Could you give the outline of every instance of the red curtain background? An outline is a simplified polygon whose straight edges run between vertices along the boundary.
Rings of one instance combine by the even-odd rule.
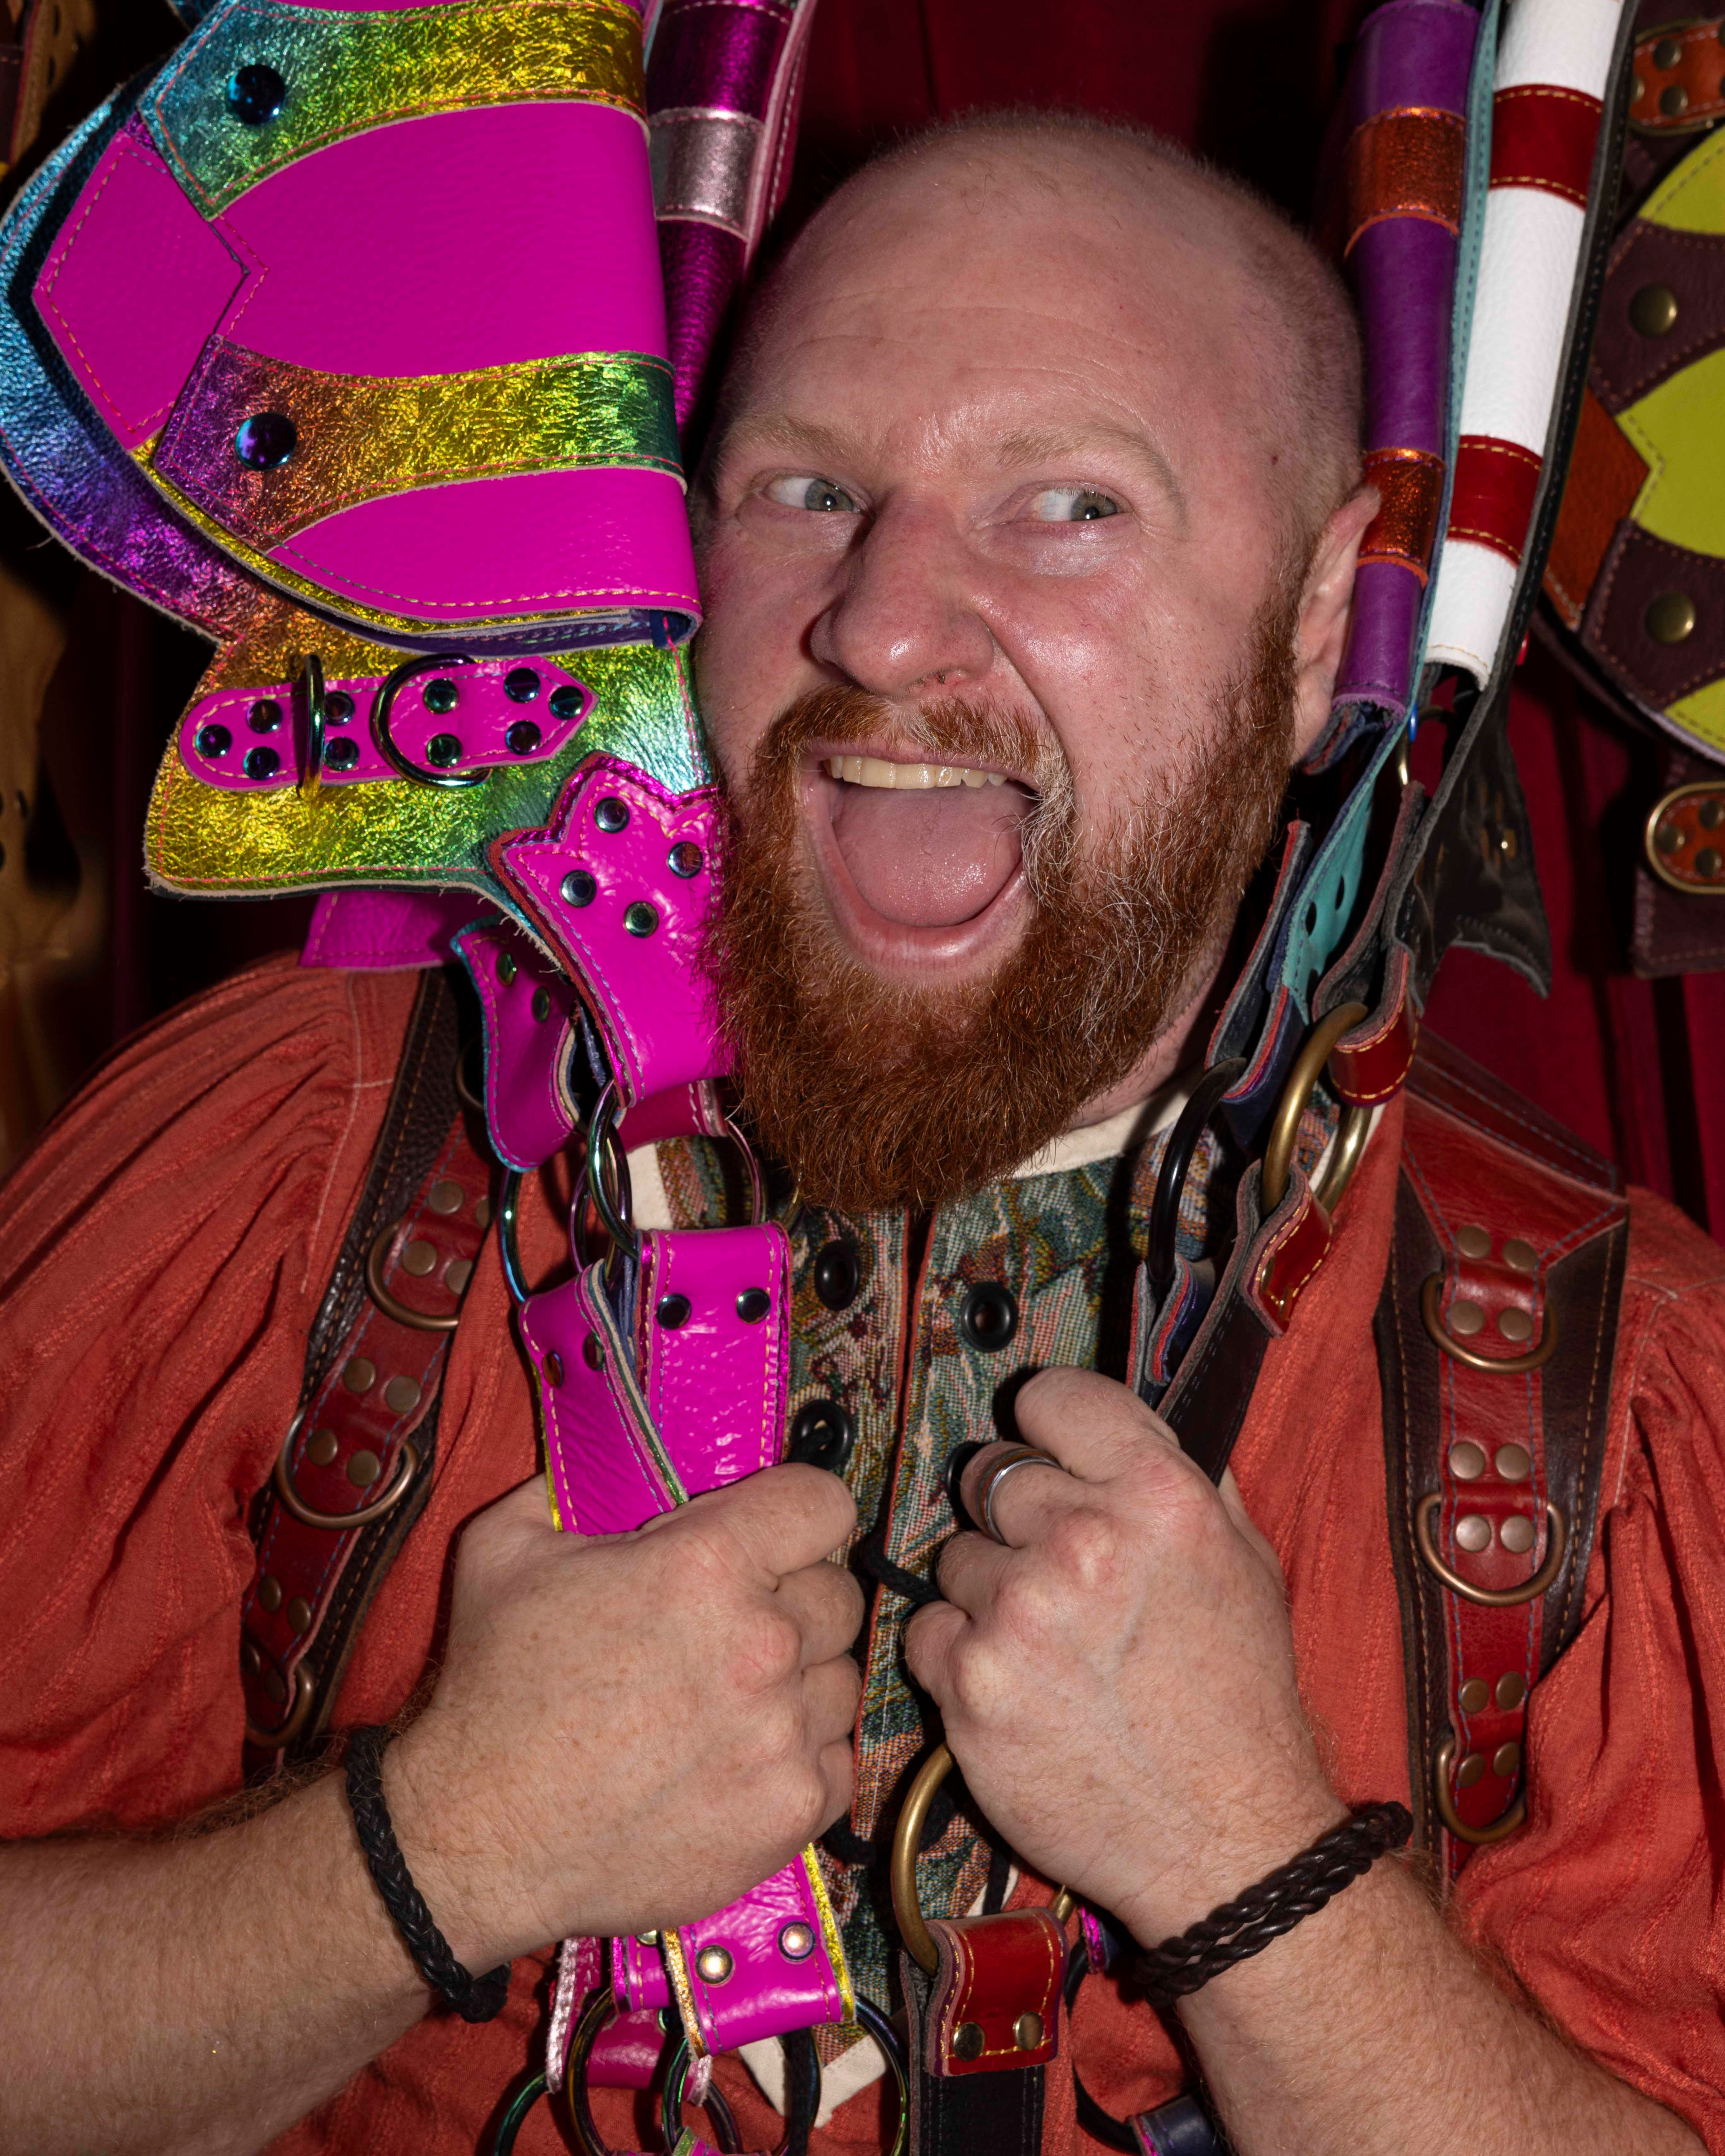
[[[1427,1022],[1527,1092],[1589,1141],[1718,1232],[1725,1224],[1725,984],[1715,973],[1651,983],[1633,977],[1627,956],[1633,871],[1643,816],[1659,790],[1656,745],[1619,723],[1582,692],[1535,642],[1510,728],[1532,812],[1536,852],[1553,929],[1556,978],[1548,1000],[1494,962],[1453,952],[1441,973]],[[882,139],[976,105],[1076,106],[1158,126],[1239,171],[1297,213],[1308,208],[1318,149],[1338,80],[1341,45],[1359,0],[818,0],[791,215],[801,214]],[[304,900],[242,904],[171,900],[146,891],[138,860],[144,804],[158,752],[203,661],[198,643],[86,578],[72,598],[71,643],[44,717],[44,763],[54,801],[39,812],[41,859],[93,847],[105,862],[112,901],[106,957],[56,1016],[64,1072],[73,1076],[109,1042],[255,953],[295,942],[310,906]],[[109,0],[133,44],[160,0]],[[106,85],[84,66],[87,103]]]

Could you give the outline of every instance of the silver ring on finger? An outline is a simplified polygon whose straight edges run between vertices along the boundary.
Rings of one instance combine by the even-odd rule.
[[[1056,1460],[1038,1448],[1021,1443],[1011,1445],[989,1471],[979,1494],[978,1509],[983,1530],[999,1545],[1009,1547],[994,1517],[994,1503],[1000,1485],[1012,1472],[1028,1465],[1037,1464],[1061,1473],[1067,1472]]]

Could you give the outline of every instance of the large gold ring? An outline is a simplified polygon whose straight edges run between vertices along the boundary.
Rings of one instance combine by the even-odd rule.
[[[1440,1272],[1430,1275],[1422,1286],[1420,1308],[1425,1327],[1435,1345],[1469,1367],[1488,1373],[1511,1375],[1527,1373],[1540,1367],[1554,1352],[1558,1331],[1555,1308],[1548,1299],[1541,1312],[1541,1339],[1532,1349],[1515,1356],[1495,1357],[1482,1355],[1455,1338],[1444,1325],[1439,1309],[1445,1276]]]
[[[916,1873],[923,1826],[932,1799],[954,1764],[953,1753],[945,1743],[938,1745],[916,1775],[900,1810],[891,1858],[891,1888],[895,1915],[903,1943],[923,1970],[933,1974],[938,1964],[937,1949],[921,1911]],[[1075,1897],[1063,1887],[1058,1892],[1050,1911],[1057,1922],[1064,1924],[1075,1905]]]
[[[1065,1474],[1066,1471],[1046,1452],[1024,1443],[1009,1445],[1003,1455],[990,1470],[979,1494],[977,1509],[980,1525],[986,1534],[1000,1546],[1009,1547],[994,1517],[994,1500],[999,1485],[1013,1471],[1029,1464],[1040,1464]]]
[[[295,1665],[294,1673],[295,1697],[286,1719],[278,1730],[267,1733],[258,1729],[247,1719],[244,1725],[244,1742],[259,1750],[280,1750],[294,1742],[309,1720],[316,1695],[316,1681],[301,1662]]]
[[[1437,1809],[1445,1828],[1456,1838],[1474,1845],[1489,1845],[1504,1840],[1524,1824],[1527,1812],[1525,1789],[1520,1793],[1508,1812],[1495,1824],[1483,1829],[1466,1826],[1456,1812],[1450,1787],[1450,1768],[1453,1763],[1456,1741],[1453,1733],[1445,1738],[1440,1747],[1435,1764],[1434,1792]]]
[[[295,1491],[288,1466],[289,1455],[305,1419],[303,1409],[291,1422],[275,1466],[273,1479],[276,1494],[289,1512],[303,1525],[340,1532],[367,1526],[393,1510],[403,1497],[418,1470],[418,1455],[410,1440],[403,1443],[398,1468],[388,1488],[378,1497],[351,1513],[340,1515],[321,1512],[306,1505]]]
[[[367,1290],[375,1306],[393,1322],[413,1330],[442,1332],[453,1332],[459,1323],[459,1310],[444,1316],[416,1312],[400,1302],[383,1283],[381,1269],[384,1252],[403,1224],[399,1219],[382,1229],[369,1247],[365,1274]]]
[[[1455,1573],[1438,1553],[1432,1534],[1432,1517],[1445,1501],[1442,1492],[1430,1492],[1420,1501],[1415,1515],[1416,1542],[1421,1558],[1435,1576],[1450,1591],[1479,1606],[1510,1609],[1538,1599],[1550,1590],[1562,1567],[1567,1547],[1567,1530],[1563,1516],[1555,1504],[1548,1499],[1548,1547],[1545,1559],[1532,1579],[1517,1589],[1488,1589],[1471,1584]]]
[[[1351,1002],[1338,1007],[1314,1024],[1293,1065],[1274,1116],[1260,1168],[1260,1210],[1266,1219],[1276,1211],[1286,1198],[1301,1121],[1311,1096],[1337,1044],[1369,1015],[1366,1004]],[[1358,1163],[1371,1124],[1372,1107],[1350,1103],[1345,1106],[1336,1139],[1334,1153],[1316,1199],[1327,1213],[1335,1211]]]

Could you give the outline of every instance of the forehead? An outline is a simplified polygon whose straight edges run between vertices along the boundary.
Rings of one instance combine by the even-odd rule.
[[[969,435],[1059,434],[1087,424],[1140,430],[1175,463],[1201,449],[1213,457],[1251,429],[1276,331],[1271,305],[1255,285],[1215,208],[1183,177],[1132,168],[1137,152],[1023,154],[1013,145],[929,151],[865,175],[837,198],[794,245],[764,294],[745,359],[726,398],[726,427],[780,422],[855,428],[886,449],[957,453]]]

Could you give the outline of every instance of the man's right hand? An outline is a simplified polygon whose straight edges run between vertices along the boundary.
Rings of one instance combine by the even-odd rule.
[[[446,1658],[429,1707],[385,1758],[385,1788],[405,1860],[456,1954],[475,1969],[575,1933],[615,1935],[687,1922],[723,1906],[774,1871],[849,1807],[860,1670],[847,1651],[862,1618],[862,1593],[850,1573],[824,1561],[851,1530],[855,1507],[844,1484],[822,1470],[787,1464],[702,1496],[630,1534],[588,1540],[552,1527],[542,1478],[523,1486],[471,1522],[457,1550]]]

